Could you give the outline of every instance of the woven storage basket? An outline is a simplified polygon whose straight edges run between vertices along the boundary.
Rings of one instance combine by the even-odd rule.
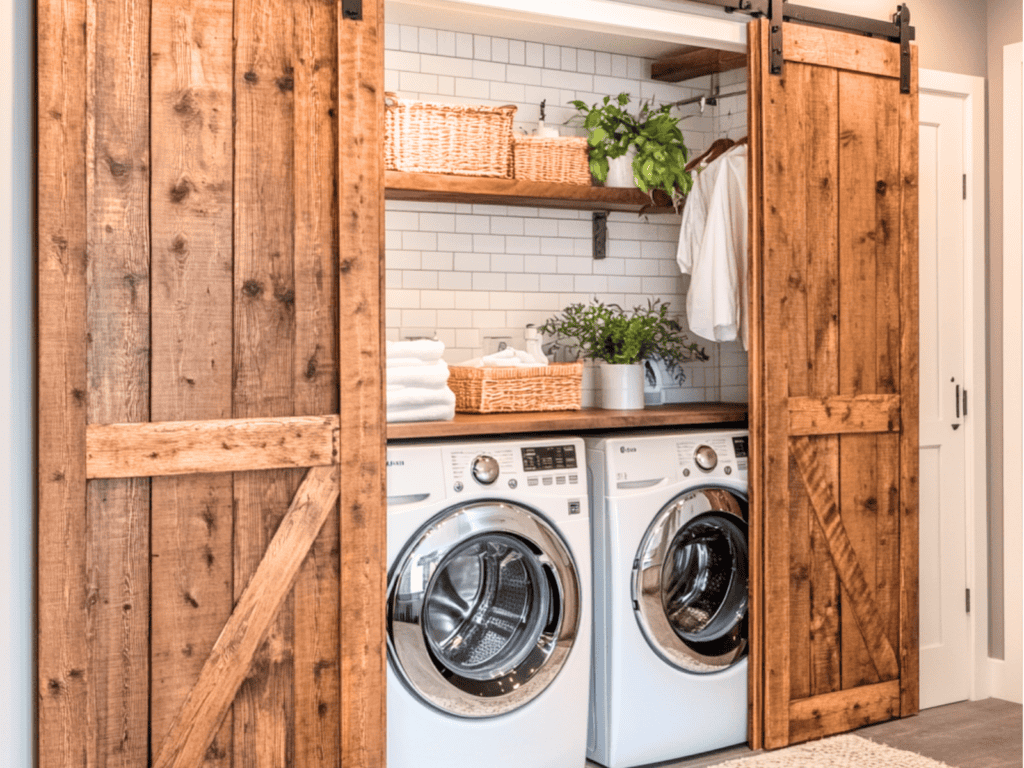
[[[513,141],[514,175],[515,179],[591,186],[587,138],[582,137],[552,137],[516,136]]]
[[[514,367],[479,368],[450,365],[448,385],[456,397],[456,411],[466,413],[522,412],[576,410],[581,409],[581,389],[583,362],[570,363],[553,363],[546,366],[520,368]]]
[[[448,174],[470,176],[510,178],[512,173],[512,127],[516,106],[473,106],[442,104],[399,99],[395,94],[387,93],[385,104],[385,169],[407,172]]]

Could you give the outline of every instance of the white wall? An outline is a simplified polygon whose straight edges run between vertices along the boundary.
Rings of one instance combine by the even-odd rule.
[[[0,658],[5,659],[0,686],[0,763],[11,768],[30,767],[32,760],[32,618],[33,530],[33,373],[31,329],[32,315],[31,128],[32,4],[26,0],[0,0],[0,227],[0,617]]]

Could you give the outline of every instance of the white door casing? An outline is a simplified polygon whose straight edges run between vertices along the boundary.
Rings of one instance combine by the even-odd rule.
[[[1024,353],[1024,323],[1022,262],[1024,257],[1022,242],[1022,175],[1022,126],[1024,103],[1024,75],[1022,71],[1022,43],[1016,43],[1003,48],[1003,169],[991,168],[991,173],[1003,173],[1003,389],[1004,422],[1003,439],[1003,528],[1004,660],[989,660],[990,695],[1022,703],[1022,508],[1024,504],[1024,424],[1022,380]]]
[[[978,649],[985,646],[987,607],[985,544],[986,490],[984,380],[984,248],[983,79],[922,70],[920,92],[920,292],[921,322],[920,377],[921,540],[920,557],[921,708],[987,695],[985,685],[978,686]],[[971,589],[971,607],[967,613],[967,589]]]

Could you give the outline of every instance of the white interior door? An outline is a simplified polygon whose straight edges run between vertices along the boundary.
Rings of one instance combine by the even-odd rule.
[[[964,422],[969,416],[969,399],[964,397],[965,367],[965,257],[964,145],[965,105],[961,98],[922,92],[920,96],[920,572],[920,700],[922,708],[968,699],[971,685],[970,632],[966,600],[967,577],[965,455],[966,444]]]

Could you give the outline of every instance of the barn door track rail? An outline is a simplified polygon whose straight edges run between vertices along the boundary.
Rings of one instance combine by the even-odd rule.
[[[700,3],[724,8],[728,12],[739,12],[748,14],[753,17],[763,17],[770,20],[769,41],[769,64],[771,75],[783,75],[783,21],[821,27],[887,40],[900,44],[901,53],[900,86],[902,93],[911,93],[910,70],[911,66],[910,41],[915,39],[915,30],[910,24],[910,10],[906,4],[899,5],[890,22],[882,21],[826,10],[797,5],[784,0],[692,0]]]

